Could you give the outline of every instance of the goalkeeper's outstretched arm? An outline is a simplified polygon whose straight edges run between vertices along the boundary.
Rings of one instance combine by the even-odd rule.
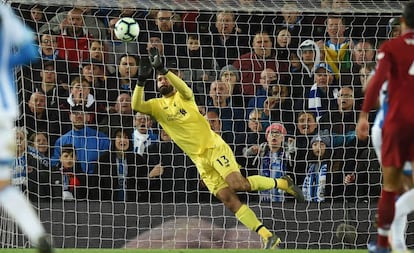
[[[193,94],[192,90],[188,86],[182,79],[170,71],[168,71],[165,75],[166,77],[169,81],[174,87],[177,91],[182,97],[183,99],[188,100],[193,99]]]
[[[133,110],[136,111],[146,114],[150,115],[151,113],[151,109],[150,102],[144,101],[144,87],[139,85],[136,85],[136,86],[133,93],[131,105]]]

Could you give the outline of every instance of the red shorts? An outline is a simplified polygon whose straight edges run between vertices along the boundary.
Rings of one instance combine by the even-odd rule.
[[[387,124],[383,126],[382,135],[382,142],[381,153],[382,163],[384,166],[391,167],[402,168],[402,167],[406,161],[410,162],[414,161],[414,126],[408,124],[402,125]]]

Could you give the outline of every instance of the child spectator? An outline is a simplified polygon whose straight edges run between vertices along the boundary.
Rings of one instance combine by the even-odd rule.
[[[312,202],[321,202],[325,201],[325,190],[327,179],[327,175],[330,168],[330,153],[327,149],[330,145],[330,140],[329,136],[325,135],[316,135],[311,139],[312,151],[308,157],[308,165],[305,179],[302,188],[304,195],[306,200]]]
[[[72,145],[69,144],[62,146],[61,153],[59,160],[60,162],[58,168],[61,173],[62,177],[62,184],[63,190],[62,195],[62,199],[65,200],[81,199],[86,197],[86,178],[79,163],[76,162],[77,160],[75,149]]]

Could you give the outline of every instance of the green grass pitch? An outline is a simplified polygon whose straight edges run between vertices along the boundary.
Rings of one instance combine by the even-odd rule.
[[[130,253],[134,252],[145,253],[204,253],[243,253],[260,252],[264,250],[244,249],[173,249],[175,250],[169,249],[56,249],[54,253]],[[347,253],[360,253],[368,251],[366,250],[290,250],[280,249],[278,250],[272,250],[270,251],[289,253],[314,253],[318,252]],[[36,249],[1,249],[1,253],[15,253],[19,252],[26,253],[37,253]]]

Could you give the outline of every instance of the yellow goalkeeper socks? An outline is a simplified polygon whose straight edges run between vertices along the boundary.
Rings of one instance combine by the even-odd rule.
[[[287,191],[288,189],[288,181],[286,179],[280,178],[276,178],[278,179],[275,179],[277,183],[275,187],[284,191]]]
[[[272,178],[264,177],[266,176],[254,175],[256,176],[251,176],[247,177],[247,179],[249,182],[251,187],[251,191],[259,191],[272,189],[276,187],[276,183],[274,179]]]
[[[257,219],[257,217],[253,211],[246,205],[242,205],[239,210],[235,213],[236,218],[243,224],[248,228],[253,231],[259,232],[257,231],[256,230],[262,226],[261,222]]]
[[[263,225],[262,225],[257,229],[256,230],[257,232],[261,238],[266,239],[270,238],[273,234]]]

